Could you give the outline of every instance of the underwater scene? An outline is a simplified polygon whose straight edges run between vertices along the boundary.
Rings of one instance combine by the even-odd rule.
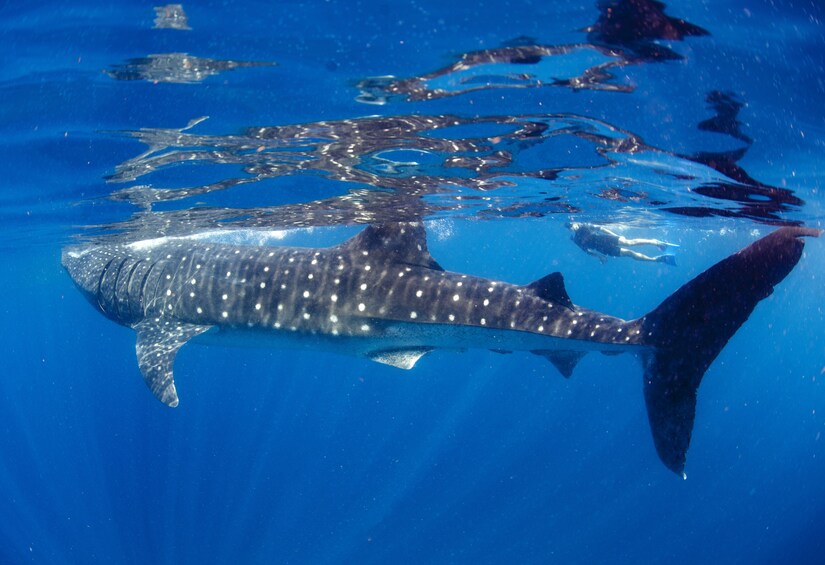
[[[602,0],[435,2],[286,0],[169,4],[76,0],[0,4],[2,171],[2,331],[6,371],[0,389],[0,563],[271,564],[822,563],[825,558],[825,438],[825,167],[825,7],[818,2]]]

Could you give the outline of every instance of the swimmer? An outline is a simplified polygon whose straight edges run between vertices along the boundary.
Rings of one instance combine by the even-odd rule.
[[[652,257],[628,248],[633,246],[648,245],[655,246],[664,251],[669,247],[678,247],[678,245],[657,239],[635,238],[627,238],[612,231],[605,227],[592,224],[574,222],[566,225],[572,232],[572,239],[581,249],[605,262],[608,256],[621,257],[629,257],[639,261],[658,262],[676,266],[675,256],[667,254]]]

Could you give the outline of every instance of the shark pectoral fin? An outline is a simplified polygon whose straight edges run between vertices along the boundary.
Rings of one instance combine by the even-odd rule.
[[[544,357],[550,361],[565,378],[570,378],[577,364],[585,354],[585,352],[575,351],[561,351],[539,350],[533,350],[531,353]]]
[[[137,333],[136,351],[139,368],[147,385],[158,400],[171,407],[176,407],[179,402],[174,382],[173,367],[175,357],[179,349],[188,341],[194,337],[209,330],[212,326],[190,324],[155,318],[151,318],[134,325],[133,328]]]
[[[370,359],[377,362],[408,370],[413,368],[418,360],[424,355],[433,349],[429,347],[420,347],[422,348],[400,349],[394,349],[374,351],[367,354]]]

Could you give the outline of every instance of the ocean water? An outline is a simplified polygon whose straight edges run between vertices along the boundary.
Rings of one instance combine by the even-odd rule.
[[[799,264],[731,339],[701,382],[685,481],[662,465],[653,446],[642,394],[642,368],[633,356],[586,355],[568,380],[541,356],[480,350],[430,352],[411,372],[325,351],[186,345],[174,365],[181,406],[170,410],[149,393],[136,366],[134,331],[109,321],[85,300],[60,264],[65,245],[123,242],[220,230],[221,237],[317,247],[338,244],[371,222],[422,221],[431,253],[446,269],[523,284],[560,270],[573,303],[629,319],[643,315],[703,270],[782,225],[825,227],[822,156],[825,142],[825,12],[817,1],[783,2],[517,2],[249,1],[157,6],[136,2],[7,2],[0,5],[1,146],[0,273],[4,375],[0,383],[0,563],[822,563],[825,557],[821,527],[825,514],[825,239],[809,239]],[[674,242],[677,266],[587,255],[571,241],[568,221],[602,223],[630,237],[654,237]]]

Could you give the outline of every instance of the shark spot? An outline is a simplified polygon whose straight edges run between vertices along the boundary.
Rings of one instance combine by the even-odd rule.
[[[195,278],[192,278],[190,282],[193,285],[195,285],[197,282]]]
[[[544,330],[544,326],[540,325],[539,327],[538,325],[538,330],[539,332],[543,332]]]
[[[364,269],[365,271],[369,271],[371,270],[371,266],[369,265],[365,265]]]
[[[399,277],[403,277],[404,276],[404,272],[399,272],[398,275]]]
[[[227,271],[226,276],[227,278],[231,276],[231,271]]]
[[[483,303],[483,307],[484,305],[485,307],[489,305],[489,299],[484,299]]]
[[[367,285],[366,283],[362,283],[360,286],[360,288],[363,292],[364,291],[367,289]]]
[[[366,309],[364,308],[366,308],[364,303],[359,303],[358,306],[358,310],[362,312]]]
[[[463,286],[463,282],[460,281],[456,283],[457,288],[458,287],[462,287]]]
[[[333,302],[337,302],[338,298],[339,297],[335,294],[333,294],[330,296],[330,300]]]
[[[480,320],[480,324],[482,325],[486,325],[486,320],[485,318],[481,318]]]
[[[364,324],[359,328],[364,332],[368,332],[370,329],[369,325],[365,324]]]
[[[189,295],[192,299],[193,298],[195,297],[195,293],[194,292],[190,292]]]
[[[263,270],[265,271],[263,272],[269,272],[270,268],[269,266],[265,266]]]
[[[495,290],[494,289],[491,285],[491,287],[487,287],[489,288],[487,289],[489,293],[491,293]]]
[[[276,329],[279,329],[281,326],[280,322],[275,322],[273,327]]]
[[[410,314],[410,318],[412,319],[416,319],[418,315],[417,314],[415,311],[411,311]]]
[[[266,283],[265,282],[261,282],[260,284],[260,288],[263,289],[266,287]]]
[[[283,304],[278,304],[277,306],[277,310],[279,311],[283,311]]]
[[[421,290],[417,290],[415,294],[417,296],[415,297],[421,298],[423,295],[423,291]]]
[[[223,311],[222,314],[221,314],[223,318],[227,318],[228,317],[228,313],[227,311]]]
[[[256,303],[255,306],[255,310],[259,310],[261,309],[261,305],[260,303]]]
[[[448,317],[449,321],[453,322],[454,320],[455,322],[455,316],[454,314],[450,314]]]
[[[170,280],[171,279],[171,275],[169,274],[166,275],[166,280]]]
[[[171,296],[172,294],[172,293],[171,289],[167,289],[166,294],[167,296]]]
[[[317,265],[318,262],[317,259],[313,259],[311,262],[312,265]]]
[[[201,307],[197,307],[196,310],[198,314],[202,314],[203,313],[203,309]]]
[[[458,294],[456,294],[452,296],[453,301],[459,301],[460,297]]]
[[[305,290],[302,295],[303,295],[304,298],[309,298],[310,294],[310,292]]]
[[[308,312],[304,312],[303,315],[303,317],[305,320],[309,320],[311,316],[310,315]]]
[[[228,295],[227,294],[223,294],[222,296],[222,300],[226,301],[228,299]]]
[[[337,316],[333,314],[332,316],[331,314],[329,318],[331,322],[336,323],[338,322],[338,318]]]
[[[314,278],[314,274],[310,273],[310,275],[309,273],[307,277],[310,281],[311,280]]]

